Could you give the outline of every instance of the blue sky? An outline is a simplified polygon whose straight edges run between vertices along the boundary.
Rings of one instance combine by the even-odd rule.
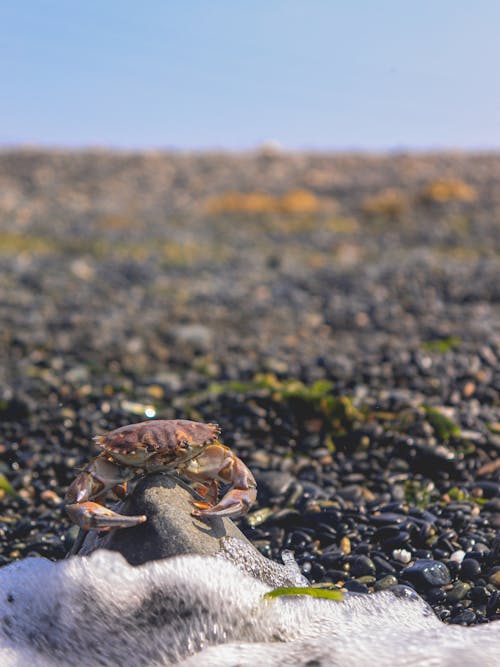
[[[130,0],[6,0],[0,4],[0,145],[28,143],[56,146],[109,146],[125,148],[230,149],[252,148],[271,139],[290,149],[500,148],[500,2],[496,0],[341,0]]]

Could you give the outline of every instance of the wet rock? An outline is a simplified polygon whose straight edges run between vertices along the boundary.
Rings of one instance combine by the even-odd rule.
[[[488,578],[489,583],[496,587],[496,588],[500,588],[500,569],[491,574]]]
[[[399,584],[397,578],[393,575],[388,575],[377,581],[374,585],[374,589],[377,591],[385,590]]]
[[[72,552],[85,556],[100,547],[120,552],[130,563],[136,565],[149,561],[184,554],[213,555],[221,552],[220,540],[225,537],[237,538],[250,544],[229,518],[212,518],[202,519],[191,515],[193,494],[168,475],[151,475],[140,480],[133,492],[117,509],[120,513],[131,515],[145,514],[148,518],[147,522],[132,528],[113,530],[103,534],[92,530],[82,536],[83,540],[77,540]]]
[[[388,525],[397,525],[404,524],[408,521],[408,517],[402,514],[393,513],[389,512],[382,512],[384,513],[374,514],[371,518],[371,522],[375,525],[379,525],[383,526]]]
[[[350,580],[345,583],[343,587],[347,590],[351,592],[360,593],[368,593],[369,591],[368,587],[364,584],[359,581],[355,580]]]
[[[452,618],[449,622],[452,624],[461,625],[471,625],[476,619],[476,615],[472,610],[465,609]]]
[[[372,557],[372,560],[375,565],[377,574],[380,575],[392,574],[395,572],[395,568],[384,558],[380,556],[376,555]]]
[[[426,591],[425,597],[428,602],[433,605],[438,605],[443,603],[447,599],[447,595],[445,591],[441,588],[437,587],[432,587]]]
[[[428,559],[417,559],[414,564],[406,568],[402,572],[402,577],[414,585],[419,590],[434,586],[442,586],[450,583],[450,574],[448,569],[445,564],[439,561]]]
[[[447,592],[447,598],[448,602],[454,604],[460,601],[467,596],[471,588],[471,586],[467,582],[457,581],[453,586],[451,590]]]
[[[464,558],[461,564],[460,570],[461,576],[467,579],[475,579],[481,572],[481,567],[480,563],[476,560],[472,558]]]
[[[298,586],[307,585],[307,581],[300,573],[299,567],[289,552],[282,552],[283,565],[267,559],[251,544],[230,519],[217,517],[204,519],[191,516],[193,491],[168,475],[151,475],[141,480],[127,499],[117,507],[117,511],[126,514],[146,514],[149,520],[136,527],[100,533],[82,531],[72,550],[72,554],[87,555],[98,549],[107,549],[120,552],[131,565],[138,565],[149,561],[186,554],[191,554],[220,557],[231,561],[246,573],[272,586]]]
[[[372,560],[368,557],[363,555],[357,555],[349,557],[350,570],[350,574],[354,577],[361,577],[367,575],[371,575],[375,574],[376,567]]]

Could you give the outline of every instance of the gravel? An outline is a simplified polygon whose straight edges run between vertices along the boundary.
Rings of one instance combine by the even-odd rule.
[[[401,584],[413,586],[444,622],[470,625],[500,618],[500,332],[499,289],[500,155],[415,155],[373,156],[285,154],[217,155],[122,154],[16,151],[0,153],[0,565],[31,555],[63,559],[78,533],[65,516],[61,498],[78,470],[95,452],[91,436],[147,417],[200,419],[220,423],[225,441],[249,464],[259,484],[259,501],[239,527],[263,554],[279,562],[282,549],[293,550],[304,575],[315,584],[368,593]],[[320,202],[315,214],[210,214],[206,200],[229,191],[266,191],[275,196],[306,187]],[[420,194],[437,178],[457,178],[474,188],[475,198],[428,202]],[[367,211],[366,199],[389,187],[399,189],[408,205],[399,213]]]

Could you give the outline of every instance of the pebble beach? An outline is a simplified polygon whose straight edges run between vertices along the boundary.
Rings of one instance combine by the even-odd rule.
[[[268,148],[248,154],[114,153],[103,150],[73,152],[28,149],[0,152],[0,566],[32,555],[62,561],[78,533],[64,513],[63,494],[81,467],[97,452],[91,437],[126,424],[154,418],[218,422],[224,442],[244,460],[256,477],[259,493],[256,505],[237,524],[263,555],[279,562],[282,550],[292,550],[302,572],[313,585],[370,595],[403,584],[417,591],[444,623],[469,626],[500,620],[500,154],[403,154],[379,155],[283,153]]]

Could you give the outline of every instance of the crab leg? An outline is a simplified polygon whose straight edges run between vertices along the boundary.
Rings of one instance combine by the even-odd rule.
[[[194,502],[195,508],[192,515],[204,517],[219,516],[235,517],[245,514],[256,499],[256,483],[252,474],[245,464],[227,447],[218,442],[206,447],[200,455],[190,461],[180,472],[191,480],[213,484],[218,481],[231,485],[230,489],[217,504],[212,506],[209,502],[198,501]],[[206,499],[211,498],[212,494],[208,492]]]
[[[123,484],[134,476],[129,469],[115,464],[102,455],[99,455],[81,472],[70,486],[66,494],[66,510],[71,520],[79,525],[85,530],[109,530],[115,528],[125,528],[140,524],[146,521],[146,516],[142,515],[133,516],[121,515],[105,507],[98,502],[91,502],[95,500],[99,501],[109,491],[113,490],[119,495],[123,496]]]
[[[88,502],[77,503],[66,506],[66,511],[71,520],[76,523],[85,530],[92,530],[105,531],[117,528],[126,528],[141,524],[148,519],[145,515],[132,516],[122,515],[111,510],[104,506],[94,502],[86,501]]]

